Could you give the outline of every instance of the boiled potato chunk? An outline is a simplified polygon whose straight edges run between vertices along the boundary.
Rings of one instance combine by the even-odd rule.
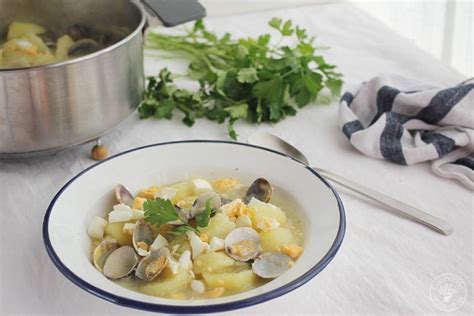
[[[143,292],[149,295],[158,296],[165,296],[184,289],[189,286],[192,279],[192,277],[188,270],[179,267],[177,274],[173,274],[169,268],[166,268],[155,280],[144,285],[142,289]]]
[[[194,261],[194,271],[196,274],[200,274],[204,272],[219,272],[227,268],[234,266],[235,260],[231,258],[222,252],[209,252],[211,253],[206,253],[198,256]]]
[[[254,286],[258,279],[256,275],[250,270],[246,270],[239,272],[235,273],[231,272],[215,273],[203,272],[203,278],[207,286],[210,288],[224,287],[226,290],[237,291],[243,291],[248,289]]]
[[[264,219],[265,217],[272,218],[278,221],[280,225],[284,225],[287,219],[285,214],[280,208],[269,203],[265,203],[258,200],[259,199],[252,198],[248,205],[249,206],[253,225],[256,228],[257,223]]]
[[[24,39],[28,41],[37,47],[39,53],[44,54],[51,54],[50,50],[48,48],[42,39],[38,36],[34,34],[30,33],[28,34],[27,34],[21,39]]]
[[[268,231],[263,231],[259,233],[260,237],[261,245],[264,252],[270,252],[277,251],[284,246],[295,242],[291,230],[287,228],[279,227],[275,229]]]
[[[4,64],[10,67],[24,67],[49,63],[55,63],[55,57],[50,52],[42,40],[37,36],[33,34],[29,34],[24,37],[17,39],[13,39],[5,43],[3,47],[4,51],[3,55],[4,59]]]
[[[31,63],[34,56],[32,55],[27,54],[19,52],[9,47],[4,46],[3,57],[3,62],[6,67],[12,67],[10,68],[21,67],[26,67],[30,66],[30,62]]]
[[[64,35],[57,40],[56,57],[58,61],[63,61],[68,59],[68,52],[71,47],[74,43],[73,39],[68,35]]]
[[[170,187],[176,189],[177,191],[176,195],[170,200],[175,204],[187,197],[192,196],[194,191],[192,186],[190,182],[182,182],[171,185]]]
[[[10,24],[7,37],[8,40],[25,36],[25,35],[30,33],[35,34],[42,34],[46,32],[45,28],[39,25],[32,23],[18,22],[14,22]]]
[[[230,220],[227,216],[221,213],[219,213],[210,219],[208,226],[200,230],[202,234],[203,233],[207,235],[210,241],[213,237],[217,237],[223,239],[235,228],[235,223]]]
[[[36,56],[33,61],[33,65],[42,65],[54,63],[56,62],[56,59],[54,55],[50,54],[43,54]]]
[[[132,236],[123,232],[123,227],[125,223],[111,223],[106,226],[105,230],[105,234],[112,237],[113,238],[122,246],[127,245],[131,245],[132,243]]]
[[[180,245],[179,246],[176,251],[177,254],[181,254],[185,251],[187,250],[191,251],[191,248],[186,236],[186,235],[183,234],[176,237],[172,240],[169,242],[168,247],[169,249],[173,249],[176,245]]]

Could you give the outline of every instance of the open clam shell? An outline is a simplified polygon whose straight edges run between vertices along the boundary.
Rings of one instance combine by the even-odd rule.
[[[262,178],[257,178],[251,185],[247,191],[244,200],[244,201],[247,205],[253,197],[254,197],[259,200],[266,203],[270,201],[272,194],[273,189],[270,183],[266,179]]]
[[[95,267],[101,272],[102,272],[106,261],[110,254],[118,248],[118,243],[114,240],[103,240],[94,250],[92,256],[93,262]]]
[[[275,278],[281,275],[288,270],[291,266],[292,261],[290,257],[282,253],[278,252],[274,252],[270,253],[265,253],[260,256],[253,262],[252,267],[253,272],[258,276],[262,278]]]
[[[211,209],[215,210],[220,208],[222,204],[220,196],[216,193],[211,191],[207,192],[205,192],[200,194],[196,199],[192,206],[190,213],[191,217],[194,217],[205,210],[207,201],[209,201]]]
[[[157,277],[161,273],[168,263],[170,259],[170,251],[165,246],[161,248],[153,251],[146,257],[142,258],[137,267],[135,274],[137,278],[147,281],[151,281]]]
[[[122,246],[111,253],[106,260],[103,269],[103,274],[107,277],[111,279],[119,279],[127,276],[132,273],[138,263],[139,260],[133,248],[129,246]]]
[[[241,227],[235,229],[227,235],[224,242],[225,244],[225,249],[228,255],[236,260],[241,261],[247,261],[256,258],[259,254],[261,250],[260,239],[259,235],[253,228],[245,227]]]
[[[129,190],[128,188],[121,184],[117,184],[115,188],[115,195],[116,199],[119,203],[131,206],[133,205],[133,201],[134,199],[132,194]]]
[[[133,232],[132,239],[133,246],[134,248],[140,256],[147,256],[149,253],[149,249],[150,245],[154,242],[154,234],[151,226],[143,220],[139,220],[136,224]]]

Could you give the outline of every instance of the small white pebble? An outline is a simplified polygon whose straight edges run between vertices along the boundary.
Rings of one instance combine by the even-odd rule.
[[[204,293],[205,289],[206,289],[205,285],[202,281],[196,280],[192,280],[191,283],[191,287],[193,291],[200,294]]]
[[[158,234],[154,241],[150,246],[150,250],[153,251],[159,249],[168,245],[168,241],[160,234]]]
[[[213,237],[210,242],[210,247],[209,251],[213,252],[221,250],[225,249],[224,248],[225,243],[223,239],[217,237]]]
[[[102,239],[104,234],[104,230],[108,223],[105,219],[101,218],[102,217],[95,216],[91,221],[88,230],[88,234],[91,238],[96,239]]]

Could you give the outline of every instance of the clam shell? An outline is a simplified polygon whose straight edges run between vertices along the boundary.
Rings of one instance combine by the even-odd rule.
[[[278,252],[274,252],[270,253],[265,253],[260,256],[253,262],[252,267],[253,272],[258,276],[262,278],[275,278],[281,275],[288,270],[291,266],[292,261],[290,257],[282,253]]]
[[[92,257],[94,265],[101,273],[103,270],[103,268],[107,259],[112,252],[118,248],[118,244],[117,244],[116,240],[104,240],[94,249]]]
[[[225,241],[225,249],[228,255],[236,260],[241,261],[247,261],[253,259],[257,257],[261,250],[260,239],[259,235],[253,228],[245,227],[241,227],[235,229],[226,236]]]
[[[132,194],[129,190],[128,188],[121,184],[117,184],[115,188],[115,195],[116,199],[119,203],[124,204],[132,207],[134,199]]]
[[[270,201],[272,194],[273,189],[271,185],[266,179],[262,178],[257,178],[251,185],[247,191],[244,200],[245,203],[248,204],[252,198],[253,197],[254,197],[259,200],[266,203]]]
[[[216,210],[220,208],[222,204],[220,196],[216,193],[211,191],[207,192],[205,192],[200,194],[196,199],[192,206],[190,214],[191,218],[195,217],[198,214],[205,210],[207,201],[209,201],[211,209]]]
[[[136,277],[142,280],[151,281],[157,277],[163,270],[166,266],[170,258],[170,251],[165,247],[152,251],[147,257],[142,258],[137,267],[135,274]]]
[[[111,279],[119,279],[127,276],[132,273],[132,272],[138,263],[138,257],[135,252],[133,248],[129,246],[123,246],[113,251],[111,254],[110,254],[105,262],[103,269],[103,274],[107,277]]]
[[[132,239],[133,246],[134,248],[140,256],[147,256],[149,253],[149,248],[154,241],[154,234],[151,226],[143,220],[139,220],[136,224],[133,232]]]

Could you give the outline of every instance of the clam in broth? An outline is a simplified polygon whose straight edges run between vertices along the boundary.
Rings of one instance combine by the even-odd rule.
[[[209,180],[199,178],[168,185],[161,184],[142,189],[134,194],[121,183],[113,189],[117,201],[105,218],[94,217],[88,231],[94,246],[91,253],[91,260],[96,269],[106,277],[129,289],[154,296],[178,299],[208,299],[240,293],[262,285],[283,274],[291,268],[303,253],[303,236],[298,220],[290,210],[283,209],[273,204],[274,194],[271,183],[263,177],[246,186],[237,179],[225,178]]]

